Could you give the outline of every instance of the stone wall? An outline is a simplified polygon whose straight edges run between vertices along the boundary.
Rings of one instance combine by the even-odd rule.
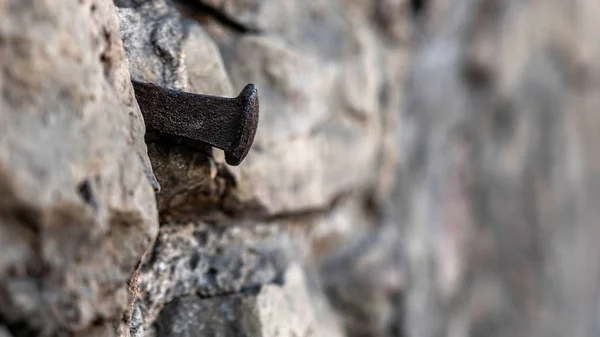
[[[599,232],[600,172],[598,147],[600,143],[598,86],[600,41],[595,14],[599,13],[600,5],[597,1],[428,1],[417,26],[421,32],[412,61],[403,120],[406,151],[405,163],[399,170],[400,184],[394,193],[395,204],[404,205],[395,218],[403,219],[405,240],[411,268],[411,286],[407,292],[405,321],[407,336],[596,336],[600,334],[599,308],[600,270],[597,262],[600,257]]]
[[[600,102],[596,94],[600,49],[595,15],[600,13],[596,0],[448,0],[80,0],[0,0],[0,337],[37,336],[301,336],[305,337],[478,336],[600,336],[600,224],[600,157],[595,150],[600,141]],[[188,92],[234,97],[249,82],[259,87],[260,121],[252,150],[240,166],[228,166],[221,150],[207,148],[203,151],[162,139],[144,139],[145,127],[130,79]]]

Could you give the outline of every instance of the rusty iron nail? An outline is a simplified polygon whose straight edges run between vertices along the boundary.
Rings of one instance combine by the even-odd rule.
[[[139,105],[145,121],[147,132],[162,134],[191,141],[186,144],[204,143],[222,149],[225,153],[226,162],[230,165],[239,165],[249,152],[256,132],[259,116],[259,102],[257,89],[254,84],[248,84],[236,98],[229,98],[183,92],[169,89],[152,84],[132,80],[136,98]]]

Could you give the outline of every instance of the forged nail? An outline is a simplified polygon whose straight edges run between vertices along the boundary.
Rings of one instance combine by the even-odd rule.
[[[188,144],[204,143],[222,149],[225,153],[226,162],[230,165],[239,165],[248,153],[253,142],[257,127],[259,115],[259,102],[257,88],[252,84],[248,84],[237,97],[233,98],[220,97],[200,94],[187,93],[133,80],[133,85],[136,97],[145,121],[147,132],[161,134],[186,140]]]

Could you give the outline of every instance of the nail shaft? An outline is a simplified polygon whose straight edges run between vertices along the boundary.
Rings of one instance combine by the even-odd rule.
[[[247,154],[253,142],[258,122],[259,103],[257,90],[253,84],[248,84],[236,98],[229,98],[183,92],[169,89],[147,83],[132,81],[138,103],[143,114],[148,132],[156,132],[202,142],[224,150],[227,163],[231,165],[238,165]]]

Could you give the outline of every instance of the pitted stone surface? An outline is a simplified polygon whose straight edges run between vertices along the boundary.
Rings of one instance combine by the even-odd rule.
[[[103,0],[80,2],[8,0],[0,5],[0,320],[14,336],[42,334],[50,336],[70,333],[94,335],[94,331],[102,331],[106,334],[127,334],[132,297],[128,285],[136,265],[157,234],[157,214],[153,190],[148,178],[152,177],[143,141],[144,126],[135,102],[121,45],[112,2]]]
[[[157,336],[215,336],[232,337],[237,336],[260,337],[294,336],[317,337],[339,337],[343,336],[335,318],[323,313],[318,306],[318,298],[310,294],[301,268],[297,265],[291,265],[284,275],[285,282],[283,285],[269,284],[263,286],[255,292],[229,295],[203,299],[194,295],[179,298],[167,304],[156,321],[154,328]]]
[[[196,294],[202,297],[212,297],[254,290],[264,284],[281,283],[288,261],[287,254],[291,252],[294,243],[274,226],[237,226],[233,223],[228,225],[211,225],[201,222],[163,224],[156,242],[151,252],[147,254],[140,269],[139,282],[140,307],[145,325],[151,324],[162,306],[174,299],[189,294]]]

